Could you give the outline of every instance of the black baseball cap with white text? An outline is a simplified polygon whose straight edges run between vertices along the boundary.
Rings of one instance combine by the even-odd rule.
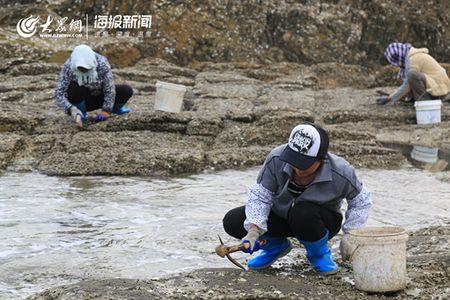
[[[293,130],[292,130],[287,144],[280,156],[280,159],[301,170],[307,170],[313,163],[326,157],[329,145],[329,138],[327,132],[319,126],[311,123],[297,125]]]

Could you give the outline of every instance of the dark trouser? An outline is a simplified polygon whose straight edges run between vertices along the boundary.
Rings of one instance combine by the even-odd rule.
[[[316,241],[321,239],[325,234],[327,228],[329,232],[329,239],[335,236],[341,228],[342,218],[341,214],[314,203],[310,202],[300,202],[293,207],[290,211],[287,220],[280,217],[272,212],[268,216],[268,229],[267,234],[276,237],[295,237],[305,241]],[[245,210],[245,205],[231,210],[223,217],[223,225],[226,232],[230,235],[238,239],[242,239],[247,233],[243,226],[244,220],[246,219]]]
[[[92,95],[90,89],[84,86],[79,86],[77,82],[72,81],[69,85],[67,93],[69,102],[75,105],[81,103],[79,102],[85,101],[86,111],[91,111],[102,108],[104,101],[104,96],[103,92],[98,95]],[[133,90],[130,85],[123,84],[115,85],[116,91],[115,103],[113,108],[113,112],[124,105],[131,97],[133,94]]]
[[[433,96],[426,91],[426,78],[423,73],[413,70],[412,70],[408,72],[408,76],[407,80],[410,87],[410,97],[415,101],[425,100],[429,100],[439,98],[434,96]]]

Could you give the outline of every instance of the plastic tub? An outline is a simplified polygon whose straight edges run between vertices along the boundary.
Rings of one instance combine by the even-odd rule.
[[[433,124],[441,122],[441,112],[442,100],[428,100],[426,101],[416,101],[414,105],[416,110],[416,114],[417,124]]]
[[[355,287],[360,290],[370,292],[390,292],[402,290],[406,287],[406,243],[408,236],[404,228],[399,227],[368,227],[349,231],[349,241],[353,247],[351,257],[355,281]]]
[[[154,108],[156,110],[178,113],[180,112],[182,107],[184,95],[186,91],[186,86],[160,81],[156,81],[156,98]]]

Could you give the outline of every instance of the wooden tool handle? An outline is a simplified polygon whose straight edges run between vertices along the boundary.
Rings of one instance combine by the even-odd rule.
[[[231,253],[248,249],[250,246],[250,244],[248,243],[240,243],[242,244],[227,247],[227,253]]]
[[[230,246],[220,245],[216,247],[216,252],[219,256],[223,257],[228,254],[232,253],[249,249],[250,245],[249,243],[241,243],[241,244]],[[261,246],[265,244],[266,241],[262,239],[258,241]]]

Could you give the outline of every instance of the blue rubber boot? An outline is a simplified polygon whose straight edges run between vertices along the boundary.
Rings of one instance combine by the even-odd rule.
[[[339,266],[333,261],[331,252],[327,245],[328,241],[329,233],[326,229],[326,233],[320,240],[312,242],[298,239],[301,244],[303,244],[307,252],[307,257],[309,261],[313,266],[316,271],[322,275],[329,275],[337,273],[339,270]]]
[[[123,105],[121,106],[116,107],[118,108],[113,109],[112,113],[119,115],[121,115],[126,114],[131,112],[131,109],[127,108],[126,109]]]
[[[271,237],[267,235],[264,235],[259,238],[263,239],[267,242],[261,247],[261,253],[257,256],[249,260],[247,265],[249,269],[256,270],[263,269],[268,267],[274,263],[280,257],[284,256],[290,252],[292,248],[292,244],[287,238],[281,237]]]

